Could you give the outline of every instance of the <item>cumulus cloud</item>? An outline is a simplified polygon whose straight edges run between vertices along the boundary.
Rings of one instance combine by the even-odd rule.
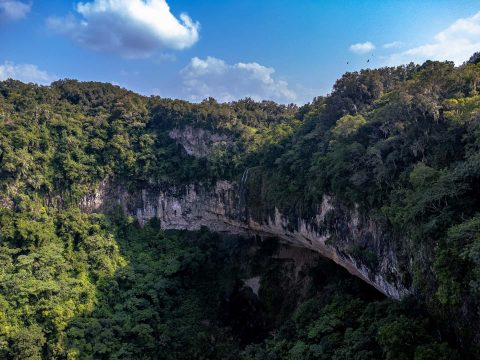
[[[11,79],[19,80],[26,83],[30,83],[31,82],[45,85],[50,83],[54,78],[45,71],[39,69],[36,65],[30,64],[16,64],[12,62],[6,61],[2,64],[0,64],[0,81]]]
[[[368,41],[367,42],[354,44],[350,46],[349,50],[354,53],[359,54],[363,54],[371,51],[375,49],[375,45],[372,42]]]
[[[20,1],[10,0],[0,0],[0,23],[5,22],[20,20],[26,17],[27,14],[31,9],[32,4]]]
[[[456,21],[447,28],[437,34],[431,42],[402,52],[395,53],[389,56],[386,61],[388,65],[397,65],[412,62],[420,63],[426,60],[448,60],[453,61],[458,65],[469,59],[472,54],[480,50],[480,11],[473,16],[468,18],[462,18]]]
[[[194,56],[187,67],[186,66],[181,72],[183,79],[184,90],[189,98],[194,101],[199,101],[211,96],[222,102],[231,101],[247,97],[257,100],[272,100],[285,103],[296,101],[297,94],[289,88],[288,83],[282,80],[278,80],[274,78],[275,69],[255,63],[244,63],[228,64],[224,61],[220,59],[212,57],[208,57],[204,60]]]
[[[171,12],[166,0],[95,0],[87,3],[78,3],[75,8],[77,14],[72,14],[62,17],[50,17],[47,21],[47,25],[50,29],[68,36],[81,45],[97,51],[115,53],[128,57],[149,57],[158,50],[163,48],[178,49],[184,49],[190,47],[198,41],[200,24],[192,20],[187,14],[182,13],[178,19]]]

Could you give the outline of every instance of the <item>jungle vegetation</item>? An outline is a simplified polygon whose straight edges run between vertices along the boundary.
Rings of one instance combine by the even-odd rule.
[[[197,104],[155,97],[145,97],[110,84],[62,80],[45,87],[11,80],[0,82],[0,359],[189,359],[193,358],[296,359],[449,359],[479,357],[480,221],[480,96],[477,89],[480,78],[480,57],[474,55],[470,61],[458,67],[448,61],[348,73],[336,82],[331,93],[300,107],[246,99],[222,105],[211,98]],[[279,270],[277,282],[272,258],[256,270],[264,278],[259,298],[241,294],[242,258],[234,256],[235,244],[205,230],[193,233],[163,231],[154,221],[143,227],[121,213],[87,214],[80,211],[79,201],[105,178],[112,177],[132,188],[145,185],[201,183],[208,187],[220,179],[239,179],[246,168],[257,169],[250,180],[259,184],[258,206],[278,206],[284,213],[308,216],[324,194],[332,195],[347,206],[354,206],[399,238],[398,248],[412,264],[411,285],[415,290],[414,298],[398,302],[386,300],[357,284],[355,279],[331,269],[329,263],[318,264],[323,280],[313,281],[309,295],[290,304],[291,294],[272,288],[288,281]],[[169,135],[169,131],[190,126],[225,135],[230,140],[213,148],[210,157],[191,157]],[[234,312],[229,304],[238,295],[240,301]]]

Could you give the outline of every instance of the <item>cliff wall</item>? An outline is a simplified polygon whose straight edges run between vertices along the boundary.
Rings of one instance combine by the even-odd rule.
[[[367,282],[388,296],[397,299],[410,292],[403,284],[397,256],[392,240],[388,237],[371,221],[359,215],[357,211],[346,208],[336,203],[330,196],[324,196],[322,202],[318,206],[315,216],[309,219],[298,218],[292,223],[292,217],[287,218],[277,209],[271,214],[265,214],[263,222],[250,217],[246,202],[241,199],[243,191],[237,182],[219,181],[213,186],[205,186],[201,184],[192,184],[184,186],[167,185],[128,191],[124,185],[105,180],[96,191],[84,198],[81,205],[84,210],[89,212],[100,211],[119,205],[126,214],[133,216],[141,223],[157,217],[163,229],[174,229],[197,230],[204,226],[215,232],[245,235],[274,236],[297,246],[311,249],[334,261],[345,268],[351,273]],[[366,261],[365,253],[376,260]]]

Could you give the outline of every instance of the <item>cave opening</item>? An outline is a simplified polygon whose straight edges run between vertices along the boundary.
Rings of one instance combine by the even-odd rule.
[[[315,301],[326,304],[339,293],[357,298],[366,303],[385,300],[386,296],[373,287],[351,274],[345,269],[331,260],[323,257],[315,251],[287,243],[278,238],[255,235],[248,238],[237,239],[238,243],[230,246],[236,249],[231,253],[239,263],[242,271],[232,287],[225,292],[220,303],[220,320],[222,325],[230,327],[244,346],[254,343],[260,343],[274,334],[288,322],[303,303]]]

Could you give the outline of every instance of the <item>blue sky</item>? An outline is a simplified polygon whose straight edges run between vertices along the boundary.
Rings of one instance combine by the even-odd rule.
[[[476,51],[480,51],[480,3],[476,1],[416,0],[388,1],[255,0],[101,0],[65,1],[33,0],[0,0],[0,80],[10,77],[45,84],[60,78],[111,82],[144,94],[200,101],[209,95],[225,102],[248,96],[258,99],[269,99],[285,103],[293,102],[301,104],[310,101],[315,96],[330,93],[333,82],[345,72],[363,68],[402,64],[412,61],[420,63],[427,59],[450,60],[460,64]]]

